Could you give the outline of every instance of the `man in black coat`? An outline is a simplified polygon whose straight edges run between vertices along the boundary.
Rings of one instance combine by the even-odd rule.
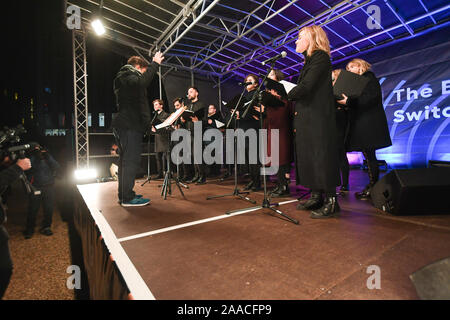
[[[24,236],[27,240],[33,236],[38,212],[42,201],[44,217],[40,230],[40,233],[50,237],[53,233],[51,228],[54,204],[54,196],[55,192],[54,187],[55,177],[60,167],[58,163],[47,150],[39,146],[37,146],[29,159],[31,160],[32,169],[28,171],[27,175],[31,183],[36,189],[40,191],[40,194],[30,194],[29,197],[28,211],[26,227],[24,232]]]
[[[116,97],[118,113],[112,122],[113,130],[119,149],[118,198],[122,206],[140,206],[147,205],[151,200],[145,199],[140,195],[136,195],[133,190],[137,171],[140,163],[141,143],[144,132],[150,129],[150,112],[147,94],[147,89],[156,73],[159,66],[164,58],[160,52],[157,52],[153,58],[153,61],[149,66],[145,60],[137,56],[132,57],[128,60],[128,64],[122,67],[114,80],[114,90]]]
[[[208,110],[203,102],[199,100],[199,90],[195,87],[190,87],[188,90],[188,94],[187,96],[190,103],[188,103],[188,110],[192,111],[195,115],[190,118],[186,125],[187,129],[191,131],[192,147],[192,154],[194,154],[194,123],[199,121],[201,122],[207,118],[207,114]],[[198,164],[194,164],[195,174],[193,178],[187,182],[189,183],[194,183],[198,185],[206,183],[206,168],[202,158],[202,162]],[[201,149],[202,151],[202,157],[203,155],[203,141],[202,143]]]
[[[375,153],[377,149],[384,148],[392,145],[388,127],[386,115],[383,107],[381,87],[377,78],[370,70],[371,65],[367,62],[361,59],[354,59],[347,64],[347,70],[368,78],[369,80],[360,97],[348,97],[344,94],[344,99],[338,101],[338,103],[348,106],[350,114],[350,125],[347,146],[347,151],[361,151],[367,162],[369,178],[369,183],[362,191],[355,194],[357,198],[364,200],[369,198],[372,186],[379,180],[379,172],[378,161]]]

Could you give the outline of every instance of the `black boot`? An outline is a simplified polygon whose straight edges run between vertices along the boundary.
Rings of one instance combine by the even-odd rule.
[[[164,176],[162,172],[160,172],[152,178],[155,180],[164,178]]]
[[[276,187],[269,192],[270,195],[277,193],[280,188],[280,184],[277,184]]]
[[[257,191],[261,191],[263,188],[262,189],[260,180],[257,180],[253,181],[253,184],[251,188],[251,191],[255,192]]]
[[[360,200],[366,200],[370,199],[371,190],[372,186],[373,185],[369,184],[360,192],[356,192],[355,195],[355,197]]]
[[[320,192],[312,192],[310,198],[306,201],[297,205],[297,210],[313,210],[321,208],[323,204],[323,200],[322,195]]]
[[[186,183],[195,183],[199,180],[200,176],[197,174],[190,180],[186,181]]]
[[[339,215],[340,208],[336,196],[327,196],[324,203],[322,207],[316,210],[311,211],[311,215],[310,217],[314,219],[319,219],[335,217]]]
[[[206,184],[206,177],[204,176],[200,176],[196,182],[195,184],[198,185]]]
[[[282,184],[284,185],[280,185],[276,191],[271,194],[271,197],[275,198],[280,197],[289,197],[290,195],[289,185],[287,184]]]

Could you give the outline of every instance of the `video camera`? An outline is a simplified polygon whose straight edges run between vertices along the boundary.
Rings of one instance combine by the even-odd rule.
[[[0,131],[0,163],[8,156],[10,160],[12,162],[20,158],[24,158],[28,152],[35,151],[36,147],[41,148],[38,143],[32,142],[25,144],[20,145],[21,139],[20,135],[27,133],[26,129],[21,125],[16,126],[18,127],[12,128],[5,127],[3,131]]]
[[[22,125],[19,125],[14,128],[5,127],[3,131],[0,131],[0,163],[7,166],[7,165],[12,164],[18,159],[25,158],[29,154],[33,152],[41,151],[42,149],[38,143],[32,142],[25,144],[21,144],[21,137],[19,136],[28,133]],[[37,192],[29,182],[24,173],[22,173],[20,177],[28,194]],[[9,160],[5,163],[4,159],[8,159]]]

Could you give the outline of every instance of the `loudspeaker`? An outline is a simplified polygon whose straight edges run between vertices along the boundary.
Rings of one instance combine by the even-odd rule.
[[[410,275],[410,278],[414,285],[418,295],[422,300],[450,300],[450,258],[446,258],[426,266]]]
[[[373,187],[371,191],[371,197],[375,207],[394,215],[425,215],[450,214],[450,168],[440,167],[434,168],[404,169],[393,170],[381,178]]]

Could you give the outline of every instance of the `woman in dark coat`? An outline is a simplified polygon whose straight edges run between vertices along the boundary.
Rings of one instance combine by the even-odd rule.
[[[169,136],[165,129],[158,133],[153,126],[152,130],[155,134],[155,147],[157,170],[158,173],[155,179],[159,179],[163,178],[163,174],[167,169],[167,154],[169,147]],[[163,100],[157,99],[153,101],[154,110],[157,114],[155,124],[161,123],[165,121],[170,115],[163,110]]]
[[[392,145],[388,127],[386,115],[383,108],[381,87],[377,78],[370,70],[371,65],[367,62],[361,59],[354,59],[347,64],[346,70],[367,77],[369,81],[362,93],[359,97],[348,97],[344,95],[344,99],[338,101],[338,103],[348,106],[350,111],[350,126],[347,147],[347,151],[361,151],[367,161],[369,178],[369,183],[362,192],[358,192],[354,195],[360,199],[369,199],[371,188],[379,180],[379,169],[375,151]]]
[[[348,107],[340,104],[336,102],[336,115],[337,137],[338,148],[339,162],[339,166],[341,174],[341,186],[340,191],[345,192],[349,191],[349,174],[350,168],[347,156],[346,146],[346,142],[348,135],[349,124],[348,113]],[[337,69],[332,71],[332,75],[333,87],[340,74],[342,69]]]
[[[323,29],[318,26],[308,26],[300,30],[299,38],[296,42],[296,51],[302,53],[305,57],[305,63],[298,80],[297,86],[289,92],[288,98],[295,101],[294,119],[296,178],[297,183],[309,188],[312,190],[310,199],[296,206],[300,210],[311,210],[311,218],[328,218],[336,215],[340,210],[336,197],[336,186],[340,184],[336,136],[335,103],[332,86],[330,52],[328,39]],[[325,201],[322,197],[325,193]]]
[[[282,106],[273,106],[267,105],[265,109],[266,116],[264,120],[264,128],[267,129],[267,151],[269,156],[271,156],[270,152],[272,143],[271,138],[271,130],[276,128],[279,132],[279,139],[278,143],[279,155],[278,163],[275,165],[279,167],[277,174],[278,182],[276,188],[271,193],[271,197],[281,197],[290,196],[289,186],[290,172],[290,165],[293,160],[292,129],[292,103],[288,101],[286,96],[281,96],[282,92],[277,92],[273,89],[269,92],[284,103]],[[279,70],[272,69],[269,74],[269,78],[278,82],[284,79],[283,73]]]

